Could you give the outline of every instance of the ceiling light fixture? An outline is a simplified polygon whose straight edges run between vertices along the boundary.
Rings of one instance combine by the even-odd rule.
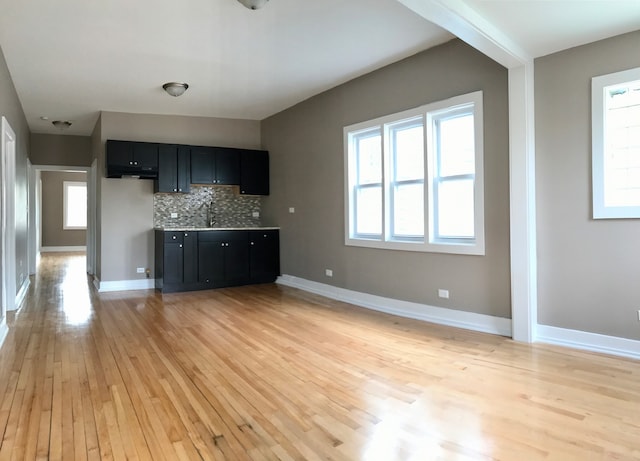
[[[239,3],[252,10],[260,9],[262,7],[270,0],[238,0]]]
[[[72,124],[73,123],[69,121],[65,121],[55,120],[53,121],[52,122],[53,126],[61,130],[61,131],[66,129],[69,128]]]
[[[168,82],[162,86],[165,91],[170,95],[176,97],[181,96],[187,90],[189,86],[187,83],[179,82]]]

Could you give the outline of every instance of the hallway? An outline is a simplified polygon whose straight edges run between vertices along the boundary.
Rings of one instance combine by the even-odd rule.
[[[10,333],[0,353],[0,460],[64,459],[305,460],[535,460],[640,459],[640,362],[548,346],[519,344],[502,337],[443,327],[373,312],[273,284],[167,295],[149,291],[98,294],[88,285],[83,254],[46,253],[42,256],[39,271],[21,311],[9,315]]]

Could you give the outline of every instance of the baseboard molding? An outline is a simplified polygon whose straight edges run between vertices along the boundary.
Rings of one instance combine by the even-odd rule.
[[[40,252],[77,252],[86,251],[86,246],[45,246],[47,247],[42,247],[40,248]]]
[[[154,289],[155,287],[154,279],[127,280],[115,281],[101,281],[94,277],[94,285],[99,292],[129,291],[132,290],[143,290]]]
[[[404,301],[345,289],[288,275],[283,275],[277,278],[276,283],[296,288],[337,300],[378,311],[399,316],[476,331],[511,337],[511,320],[509,319],[474,313]]]
[[[25,279],[21,287],[16,296],[15,304],[16,310],[20,309],[20,308],[26,297],[30,283],[30,279],[29,277],[25,277]]]
[[[621,356],[636,359],[640,359],[640,341],[575,330],[567,329],[544,325],[538,325],[536,340],[540,342],[607,354]]]
[[[3,345],[5,340],[6,340],[9,330],[5,319],[5,321],[0,324],[0,349]]]

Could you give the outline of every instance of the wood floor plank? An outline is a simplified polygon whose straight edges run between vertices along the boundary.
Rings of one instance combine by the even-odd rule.
[[[210,460],[214,461],[413,460],[640,460],[640,361],[552,346],[521,344],[501,337],[429,324],[370,311],[290,288],[270,284],[188,293],[163,294],[153,291],[97,293],[86,278],[84,254],[44,254],[22,310],[8,315],[9,333],[0,354],[0,460]]]

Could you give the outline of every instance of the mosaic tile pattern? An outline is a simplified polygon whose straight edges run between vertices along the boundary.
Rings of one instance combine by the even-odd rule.
[[[261,202],[259,196],[247,196],[238,194],[238,186],[196,186],[192,185],[190,194],[160,193],[154,194],[154,227],[261,227],[261,220],[252,216],[253,212],[261,212]],[[209,205],[215,218],[214,226],[209,226],[208,219],[208,211]],[[177,218],[171,218],[171,212],[179,214]]]

